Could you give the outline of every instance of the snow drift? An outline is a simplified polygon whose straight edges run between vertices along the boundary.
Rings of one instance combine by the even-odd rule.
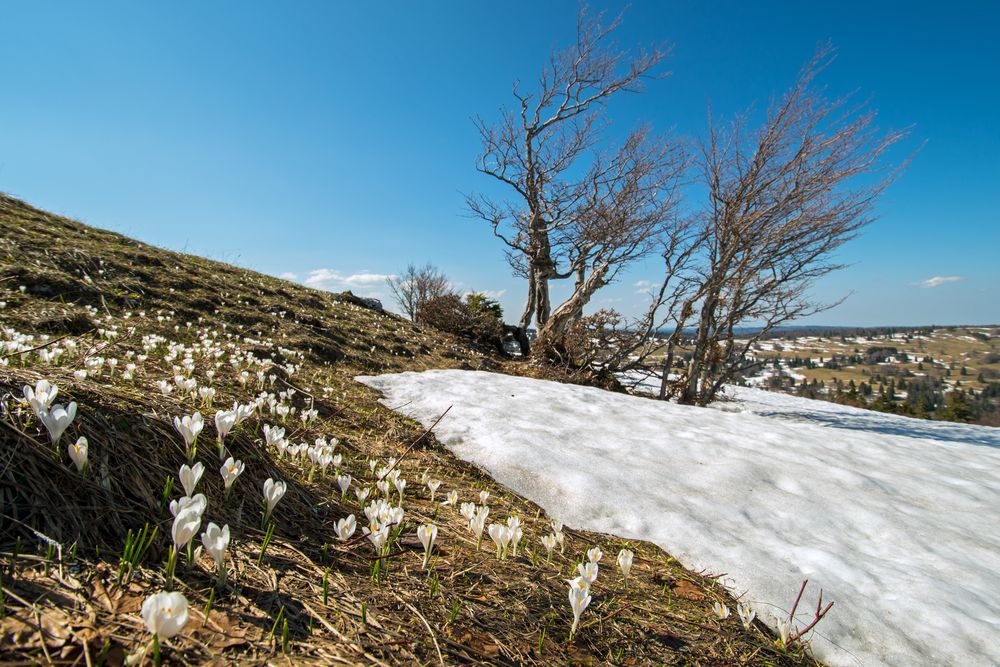
[[[812,582],[799,610],[813,608],[818,587],[836,604],[811,641],[816,657],[833,665],[1000,665],[1000,430],[973,426],[935,424],[746,389],[721,410],[688,407],[589,388],[481,372],[431,371],[358,378],[385,394],[385,402],[427,425],[452,404],[452,410],[436,429],[437,437],[458,456],[481,465],[502,483],[533,500],[568,525],[653,541],[690,567],[728,575],[722,580],[772,624],[789,606],[803,578]]]

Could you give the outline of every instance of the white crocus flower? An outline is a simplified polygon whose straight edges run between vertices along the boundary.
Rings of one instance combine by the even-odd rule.
[[[510,532],[507,526],[499,523],[494,523],[489,526],[488,531],[490,537],[496,545],[498,559],[503,559],[510,541]]]
[[[323,476],[325,477],[329,466],[333,461],[333,457],[328,450],[320,452],[317,456],[317,462],[320,467]]]
[[[403,496],[404,490],[407,484],[406,480],[402,478],[395,478],[393,483],[399,495],[399,504],[401,505],[403,501]]]
[[[287,486],[284,481],[276,481],[268,477],[263,486],[263,492],[266,503],[266,507],[264,519],[265,525],[270,517],[274,508],[286,492]]]
[[[730,609],[725,605],[718,602],[713,603],[713,610],[716,615],[720,620],[724,620],[730,616]]]
[[[339,519],[336,523],[335,528],[338,538],[342,541],[346,541],[356,532],[356,521],[355,516],[352,514],[343,519]]]
[[[72,422],[75,417],[77,409],[77,402],[71,402],[67,407],[60,404],[53,405],[51,409],[42,411],[39,415],[39,419],[49,432],[53,445],[57,445],[59,440],[64,432]]]
[[[277,446],[277,443],[284,440],[285,432],[285,428],[267,425],[266,425],[263,428],[265,439],[267,444],[273,446]]]
[[[196,440],[204,425],[202,415],[196,411],[193,415],[181,417],[174,417],[173,421],[175,428],[183,438],[188,452],[189,459],[193,460],[194,452],[194,447]]]
[[[475,515],[470,521],[469,526],[471,531],[476,535],[477,541],[477,550],[481,548],[483,532],[485,527],[486,516],[480,515]]]
[[[342,494],[342,500],[345,496],[352,482],[352,478],[349,474],[345,474],[338,476],[337,481],[338,485],[341,490]]]
[[[175,384],[177,385],[178,389],[187,394],[194,396],[197,385],[197,381],[192,378],[185,378],[181,376],[177,376],[175,379]]]
[[[749,630],[752,623],[756,616],[756,612],[741,603],[737,605],[738,615],[745,629]]]
[[[417,528],[417,536],[424,548],[425,552],[423,563],[423,568],[427,568],[434,542],[438,532],[437,526],[433,524],[424,524]]]
[[[377,555],[383,556],[388,544],[389,527],[385,526],[380,528],[373,524],[372,528],[365,528],[364,530],[367,537],[371,542],[375,550]]]
[[[220,469],[220,473],[223,479],[225,491],[228,493],[235,480],[244,472],[245,466],[243,462],[235,459],[231,455],[223,464]]]
[[[460,513],[467,521],[471,521],[474,517],[476,513],[476,508],[475,504],[470,502],[466,502],[461,504]]]
[[[622,572],[626,587],[627,587],[627,582],[633,560],[634,554],[631,550],[625,549],[621,549],[617,558],[617,562]]]
[[[199,397],[200,396],[205,407],[211,407],[213,401],[216,394],[216,390],[211,387],[203,387],[198,388]]]
[[[370,522],[379,520],[379,518],[387,508],[384,500],[378,499],[365,507],[363,511]]]
[[[449,491],[446,496],[446,500],[441,505],[448,506],[454,506],[458,503],[459,495],[457,490]]]
[[[557,540],[555,534],[549,534],[541,537],[541,542],[543,546],[547,552],[547,561],[551,562],[552,551],[556,545]]]
[[[288,450],[290,444],[283,438],[275,441],[275,446],[280,456],[283,457],[290,454]]]
[[[220,528],[217,524],[210,522],[205,532],[202,533],[202,541],[205,550],[212,558],[215,562],[220,581],[225,579],[225,570],[224,556],[230,542],[230,530],[228,524]]]
[[[182,465],[179,471],[179,477],[186,496],[193,496],[197,485],[205,469],[203,463],[199,462],[192,467],[186,464]]]
[[[787,647],[790,640],[792,629],[792,625],[790,620],[778,621],[778,626],[780,646],[783,648]]]
[[[199,493],[193,496],[185,496],[177,500],[170,501],[169,508],[172,516],[176,517],[179,512],[193,505],[197,514],[201,515],[207,507],[207,499],[204,494]]]
[[[56,385],[51,384],[48,380],[42,379],[37,382],[34,388],[29,385],[23,385],[23,394],[27,402],[37,417],[39,417],[41,412],[47,411],[58,393],[58,389]]]
[[[431,501],[433,504],[436,491],[441,486],[441,481],[436,479],[429,479],[426,483],[431,495]]]
[[[578,564],[577,569],[580,575],[580,577],[587,581],[588,585],[593,583],[597,578],[599,570],[598,563],[588,562],[584,563]]]
[[[484,506],[490,496],[489,491],[484,490],[479,493],[479,504]]]
[[[82,381],[86,379],[88,375],[88,371],[80,369],[73,372],[74,379],[78,381]]]
[[[591,601],[590,588],[590,584],[582,577],[578,577],[568,581],[569,585],[569,592],[568,597],[574,617],[570,633],[570,639],[572,639],[578,626],[579,621],[583,611],[588,607]]]
[[[587,555],[589,562],[597,564],[603,556],[603,552],[599,547],[595,546],[587,551]]]
[[[513,528],[507,527],[510,534],[510,545],[511,555],[516,558],[517,556],[517,548],[523,536],[523,531],[519,524]]]
[[[520,517],[513,515],[507,518],[507,526],[509,534],[511,554],[513,557],[517,557],[517,547],[523,535]]]
[[[85,472],[88,462],[88,452],[89,448],[87,438],[80,436],[74,444],[69,445],[68,449],[68,453],[71,459],[81,474]]]
[[[188,621],[188,602],[184,595],[179,592],[161,592],[148,597],[144,602],[141,609],[141,615],[146,624],[147,630],[160,640],[169,639],[179,634]]]
[[[395,507],[393,508],[388,508],[385,514],[386,523],[395,525],[403,523],[404,511],[402,507]]]
[[[172,528],[172,537],[178,552],[188,545],[197,533],[201,524],[202,514],[198,507],[192,504],[178,510],[175,517]]]
[[[160,391],[163,396],[167,396],[173,391],[173,387],[170,383],[165,380],[158,380],[155,384]]]
[[[215,415],[215,424],[218,435],[220,461],[224,457],[225,448],[224,443],[226,437],[237,422],[237,415],[231,411],[217,411]]]
[[[389,481],[384,479],[376,481],[376,486],[380,493],[385,496],[388,496],[389,490]]]
[[[252,415],[255,409],[255,403],[241,404],[235,402],[230,412],[232,412],[234,416],[234,426],[238,426]]]
[[[364,507],[365,503],[371,492],[370,487],[355,487],[354,491],[358,501],[360,507]]]

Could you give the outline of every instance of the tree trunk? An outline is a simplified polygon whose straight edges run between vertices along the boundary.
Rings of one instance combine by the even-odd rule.
[[[673,335],[669,338],[667,354],[665,356],[662,368],[662,375],[658,399],[661,400],[666,400],[666,392],[668,384],[668,376],[673,363],[675,343],[675,336]]]
[[[535,287],[536,321],[540,331],[543,328],[549,319],[551,312],[551,305],[549,287],[549,279],[548,274],[542,274],[536,281]]]
[[[574,322],[581,317],[583,309],[590,300],[595,292],[605,285],[604,278],[607,273],[607,266],[595,271],[578,283],[574,293],[555,310],[544,324],[540,325],[537,343],[539,347],[543,349],[558,343],[567,333]]]
[[[516,329],[515,335],[521,351],[522,356],[527,356],[530,352],[530,343],[527,332],[535,312],[536,298],[536,281],[535,273],[532,269],[529,274],[529,281],[527,302]]]
[[[679,402],[685,404],[696,404],[699,392],[699,384],[704,371],[704,361],[709,343],[709,328],[713,319],[717,301],[717,296],[714,288],[712,288],[706,298],[699,317],[699,326],[695,338],[695,345],[688,371],[687,383],[679,398]]]

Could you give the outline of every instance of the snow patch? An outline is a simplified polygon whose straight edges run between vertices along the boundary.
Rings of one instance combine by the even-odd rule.
[[[803,578],[812,581],[800,609],[814,608],[818,587],[836,603],[813,639],[814,655],[831,665],[1000,665],[1000,531],[1000,429],[921,421],[753,389],[734,388],[735,399],[714,410],[684,406],[571,385],[472,371],[429,371],[357,379],[385,393],[385,403],[428,425],[450,406],[452,410],[436,429],[437,437],[458,456],[481,465],[500,482],[538,503],[551,515],[572,526],[656,542],[690,568],[729,573],[724,582],[750,602],[764,621],[773,623],[790,604]]]

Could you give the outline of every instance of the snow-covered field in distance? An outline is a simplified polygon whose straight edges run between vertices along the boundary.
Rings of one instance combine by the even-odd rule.
[[[428,425],[451,405],[451,411],[434,432],[457,456],[485,467],[497,480],[534,501],[567,525],[653,541],[691,568],[727,574],[723,581],[772,624],[790,604],[803,578],[812,581],[800,610],[814,608],[818,586],[835,605],[811,642],[816,656],[832,665],[1000,665],[1000,429],[926,422],[757,390],[737,389],[736,398],[714,410],[666,403],[584,387],[475,371],[429,371],[358,378],[385,394],[385,403]]]

